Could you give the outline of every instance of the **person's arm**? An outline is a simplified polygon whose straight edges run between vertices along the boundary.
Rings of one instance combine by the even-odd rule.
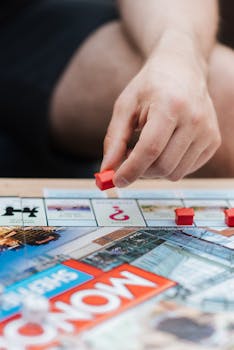
[[[216,0],[119,0],[119,5],[126,31],[136,46],[140,49],[146,60],[142,69],[121,94],[115,104],[113,114],[104,143],[104,157],[101,170],[113,168],[117,170],[114,182],[119,187],[123,187],[134,181],[139,177],[165,177],[172,180],[177,180],[194,171],[206,163],[215,153],[221,142],[221,138],[216,115],[207,87],[207,77],[208,57],[215,43],[218,21],[218,5]],[[129,155],[128,144],[135,129],[141,129],[139,140]]]
[[[191,40],[191,44],[195,46],[207,58],[215,42],[218,23],[218,1],[216,0],[165,0],[117,0],[124,25],[128,33],[144,56],[148,57],[157,46],[164,36],[168,37],[172,34],[172,39],[181,36],[181,43],[175,41],[174,45],[182,44],[185,39],[185,48],[187,44],[186,36]]]

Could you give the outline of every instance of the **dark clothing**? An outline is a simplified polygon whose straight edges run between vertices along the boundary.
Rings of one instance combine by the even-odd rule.
[[[233,22],[234,14],[234,2],[229,0],[221,0],[220,3],[220,26],[219,35],[220,41],[226,45],[230,46],[234,49],[234,20]]]
[[[99,27],[108,22],[117,18],[117,11],[113,4],[99,0],[31,0],[26,3],[22,1],[15,1],[14,11],[8,14],[8,20],[0,23],[0,41],[1,45],[0,60],[0,108],[1,122],[0,132],[4,131],[8,135],[13,138],[20,148],[24,148],[25,152],[29,154],[30,162],[24,166],[29,170],[36,167],[35,163],[40,165],[35,173],[28,176],[69,176],[69,168],[58,162],[57,158],[51,155],[49,143],[49,134],[48,111],[50,98],[54,87],[74,53],[88,36]],[[77,176],[78,175],[72,170],[70,176]],[[21,3],[22,8],[17,7]],[[46,171],[40,171],[44,167]]]
[[[10,18],[15,16],[19,10],[20,10],[31,0],[1,0],[0,9],[0,23],[4,21],[9,20]]]

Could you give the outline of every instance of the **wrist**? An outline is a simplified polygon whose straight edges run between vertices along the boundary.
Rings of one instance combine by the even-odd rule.
[[[150,58],[154,58],[155,55],[169,55],[176,60],[177,58],[181,59],[185,62],[187,62],[192,65],[198,65],[205,76],[207,76],[208,64],[206,57],[203,53],[198,40],[194,34],[186,32],[186,31],[166,29],[163,33],[160,38],[156,47],[152,50]]]

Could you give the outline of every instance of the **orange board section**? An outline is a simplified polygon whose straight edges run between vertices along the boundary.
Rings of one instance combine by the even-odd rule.
[[[74,332],[79,332],[85,329],[93,326],[121,312],[161,293],[167,289],[176,285],[176,283],[163,277],[151,273],[130,265],[124,264],[108,272],[104,273],[97,278],[77,288],[75,288],[59,296],[52,299],[52,303],[54,312],[60,312],[62,301],[64,307],[68,305],[74,309],[82,312],[82,317],[73,318],[68,321],[73,325]]]
[[[108,272],[103,273],[92,280],[65,292],[51,299],[51,307],[48,316],[48,321],[41,325],[40,332],[32,332],[29,325],[27,334],[27,325],[20,314],[0,324],[0,342],[10,338],[20,345],[23,341],[25,347],[30,350],[50,349],[52,344],[59,342],[59,337],[63,334],[75,335],[108,319],[155,296],[176,285],[176,283],[168,279],[143,270],[128,264],[124,264]],[[85,264],[73,260],[69,260],[63,264],[90,273],[100,273],[100,270],[91,267]]]

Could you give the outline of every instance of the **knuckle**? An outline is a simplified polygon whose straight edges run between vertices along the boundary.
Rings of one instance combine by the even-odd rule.
[[[186,97],[185,97],[181,95],[177,94],[178,95],[172,95],[170,99],[170,108],[172,113],[175,114],[180,113],[180,112],[185,110],[186,109],[188,104],[187,101]]]
[[[157,145],[154,141],[153,143],[149,143],[145,149],[145,155],[147,159],[152,159],[152,161],[156,159],[155,158],[159,155],[159,150]]]
[[[204,119],[202,114],[200,113],[196,113],[192,115],[191,119],[191,123],[193,127],[195,127],[200,126],[202,122]]]

